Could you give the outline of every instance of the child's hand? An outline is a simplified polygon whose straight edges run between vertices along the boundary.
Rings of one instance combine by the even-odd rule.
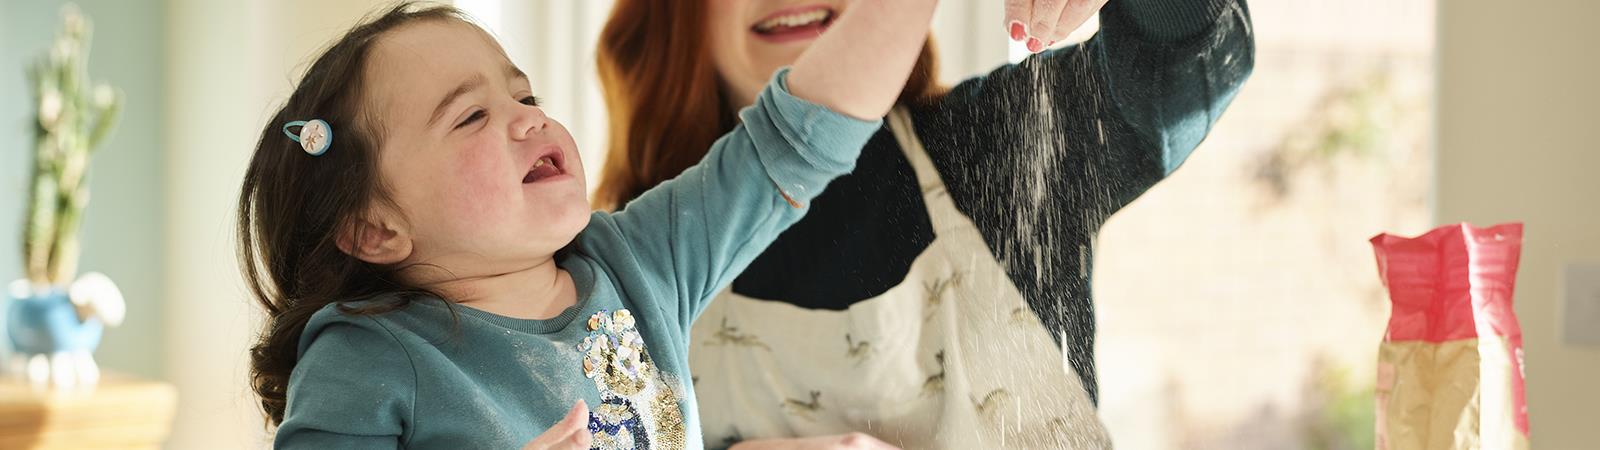
[[[1032,52],[1040,52],[1057,41],[1065,38],[1101,9],[1107,0],[1006,0],[1005,7],[1007,32],[1012,39],[1019,42],[1026,42],[1027,48]]]
[[[899,450],[893,446],[864,433],[850,433],[850,434],[801,438],[775,439],[764,439],[741,442],[731,447],[730,450]]]
[[[592,435],[588,429],[589,411],[584,401],[580,399],[564,418],[524,446],[522,450],[586,450],[590,448]]]

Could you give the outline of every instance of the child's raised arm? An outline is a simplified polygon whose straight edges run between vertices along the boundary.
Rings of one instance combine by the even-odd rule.
[[[580,237],[580,246],[606,260],[623,284],[620,288],[641,303],[647,302],[672,318],[684,333],[715,293],[734,278],[786,228],[800,219],[809,203],[833,179],[852,170],[865,143],[881,126],[881,119],[899,95],[926,38],[934,0],[858,0],[793,66],[780,70],[752,105],[739,113],[741,123],[715,143],[702,161],[640,196],[615,214],[598,216]]]
[[[936,0],[855,0],[837,21],[793,63],[788,79],[790,90],[795,96],[843,114],[866,120],[880,119],[887,113],[901,93],[927,36]]]

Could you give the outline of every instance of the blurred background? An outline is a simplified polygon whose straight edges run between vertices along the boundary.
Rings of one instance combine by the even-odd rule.
[[[1563,275],[1570,265],[1600,263],[1600,147],[1590,134],[1600,123],[1600,55],[1600,3],[1584,0],[1259,0],[1252,2],[1258,53],[1254,76],[1185,168],[1111,219],[1100,236],[1096,274],[1102,414],[1120,449],[1372,449],[1374,365],[1389,311],[1367,239],[1381,231],[1413,236],[1443,223],[1525,221],[1528,227],[1515,300],[1525,339],[1528,405],[1534,449],[1593,448],[1593,414],[1600,404],[1600,346],[1583,331],[1600,328],[1600,298],[1583,299]],[[225,1],[195,0],[78,0],[95,27],[89,74],[120,88],[125,96],[121,123],[91,165],[94,197],[84,221],[82,270],[104,272],[119,282],[128,303],[127,323],[108,332],[96,356],[104,370],[176,385],[179,404],[166,449],[258,448],[270,442],[246,383],[246,353],[260,318],[239,280],[231,226],[241,174],[268,113],[284,99],[313,52],[384,2],[360,0]],[[571,128],[591,172],[604,157],[605,117],[593,65],[595,41],[610,0],[461,0],[455,2],[493,31],[550,106],[546,110]],[[22,277],[20,238],[30,162],[32,103],[23,67],[52,45],[64,1],[0,0],[0,282]],[[951,84],[1024,56],[1003,36],[1000,0],[943,0],[935,22],[944,82]]]

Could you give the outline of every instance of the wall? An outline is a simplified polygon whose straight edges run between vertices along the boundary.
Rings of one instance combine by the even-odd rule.
[[[104,369],[147,377],[160,377],[163,352],[160,339],[163,321],[161,216],[166,210],[162,195],[163,109],[165,93],[162,81],[164,6],[160,0],[80,0],[76,2],[94,24],[89,64],[90,80],[110,83],[123,91],[126,101],[119,125],[108,142],[98,150],[91,163],[90,185],[92,200],[84,216],[80,272],[97,271],[111,275],[125,294],[129,313],[123,326],[108,330],[96,357]],[[61,1],[4,0],[0,5],[0,284],[22,277],[21,239],[26,194],[32,165],[32,140],[33,100],[25,76],[25,67],[50,45],[59,30]]]
[[[166,81],[170,100],[165,111],[167,136],[175,136],[164,161],[170,176],[165,191],[166,201],[176,206],[166,216],[168,322],[181,325],[167,328],[164,341],[170,356],[164,367],[180,392],[180,407],[168,449],[248,448],[265,446],[271,437],[265,434],[260,410],[248,388],[247,349],[260,326],[260,314],[243,287],[234,253],[236,235],[232,227],[240,180],[267,117],[283,100],[313,54],[384,1],[369,0],[252,2],[221,2],[205,0],[169,0]]]
[[[1439,1],[1439,56],[1437,220],[1441,223],[1468,221],[1482,225],[1518,220],[1526,223],[1526,236],[1516,295],[1516,310],[1523,327],[1532,440],[1536,448],[1561,449],[1592,448],[1596,408],[1600,403],[1600,348],[1568,345],[1560,342],[1561,273],[1566,262],[1600,260],[1600,206],[1596,202],[1600,179],[1593,172],[1600,167],[1600,147],[1592,133],[1600,123],[1593,109],[1600,101],[1600,60],[1593,45],[1600,42],[1600,3],[1587,0],[1534,0],[1512,4],[1483,0]]]
[[[253,323],[232,257],[231,206],[257,126],[257,116],[264,108],[258,91],[262,90],[253,34],[261,27],[253,26],[261,8],[195,0],[168,1],[166,46],[169,56],[165,81],[171,95],[164,115],[168,118],[167,135],[184,137],[173,140],[163,161],[170,175],[165,192],[166,201],[175,206],[165,219],[168,321],[179,325],[167,328],[163,340],[171,356],[165,364],[170,379],[179,389],[179,406],[168,449],[245,448],[259,439],[259,413],[252,413],[246,394],[244,356]]]

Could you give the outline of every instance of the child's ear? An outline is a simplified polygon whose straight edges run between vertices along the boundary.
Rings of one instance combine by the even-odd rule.
[[[392,214],[382,208],[374,208],[375,210],[353,220],[347,224],[346,228],[339,232],[336,244],[341,251],[368,263],[383,265],[399,263],[409,257],[413,249],[411,240],[402,223]]]

